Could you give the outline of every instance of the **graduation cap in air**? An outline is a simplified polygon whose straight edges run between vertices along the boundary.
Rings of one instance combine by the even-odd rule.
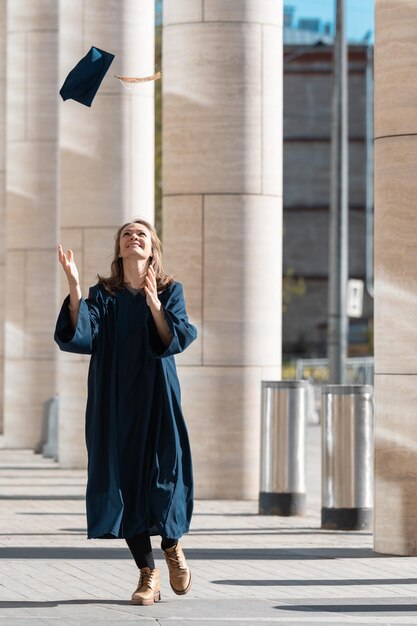
[[[64,100],[71,99],[90,107],[98,89],[105,75],[113,60],[115,55],[93,46],[89,51],[77,64],[70,72],[64,82],[59,93]]]

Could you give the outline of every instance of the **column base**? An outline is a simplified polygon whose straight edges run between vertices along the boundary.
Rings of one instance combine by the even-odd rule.
[[[373,508],[321,508],[321,528],[333,530],[355,530],[370,529],[372,526]]]
[[[273,493],[259,492],[259,514],[264,515],[293,516],[302,515],[305,513],[306,503],[306,494],[302,493]]]

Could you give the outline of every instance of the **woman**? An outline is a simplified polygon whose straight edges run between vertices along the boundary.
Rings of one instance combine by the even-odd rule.
[[[189,323],[185,309],[182,286],[165,273],[162,266],[161,245],[154,228],[144,220],[139,219],[121,226],[116,235],[115,251],[110,278],[97,277],[100,282],[90,289],[88,299],[82,299],[79,276],[71,249],[65,255],[60,245],[58,255],[68,280],[70,292],[64,302],[57,321],[55,339],[61,350],[91,355],[88,379],[88,395],[86,413],[86,440],[88,455],[88,475],[86,501],[88,538],[125,538],[140,572],[139,583],[132,597],[132,604],[148,605],[160,599],[159,570],[155,567],[150,538],[152,534],[162,535],[161,546],[168,565],[171,586],[174,592],[181,595],[190,591],[191,575],[178,539],[189,530],[193,505],[193,490],[191,457],[187,433],[181,409],[180,389],[173,355],[182,351],[197,337],[196,328]]]

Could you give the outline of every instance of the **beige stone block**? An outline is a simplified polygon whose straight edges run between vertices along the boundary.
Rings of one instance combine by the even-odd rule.
[[[264,194],[282,196],[283,125],[282,116],[282,99],[283,95],[282,74],[282,29],[275,26],[264,26],[263,31],[263,71],[262,75],[263,85],[263,97],[262,102],[263,110],[262,119],[263,117],[262,131],[263,135],[262,154],[263,182],[262,189]],[[274,7],[278,6],[279,2],[274,2]]]
[[[374,549],[381,553],[413,556],[417,555],[417,530],[416,526],[417,506],[415,495],[417,483],[416,449],[417,445],[417,423],[415,417],[415,407],[417,403],[417,393],[416,376],[386,375],[376,375],[375,380],[375,421],[376,425],[375,458],[375,500],[374,523]]]
[[[5,171],[0,171],[0,264],[4,266],[6,259],[6,180]]]
[[[59,354],[59,363],[61,366],[61,362],[69,365],[72,363],[90,363],[90,355],[85,355],[73,353],[64,352],[60,352],[58,347],[57,349],[57,354]]]
[[[7,0],[1,0],[0,5],[0,29],[2,33],[6,33],[7,31],[7,10],[6,12],[7,4]],[[0,64],[0,67],[4,68],[3,64],[2,66],[3,60]]]
[[[34,358],[45,357],[53,358],[55,351],[53,340],[53,330],[56,316],[55,312],[57,305],[58,270],[55,250],[27,250],[25,260],[26,287],[21,296],[25,314],[25,356]],[[45,279],[39,280],[40,275]]]
[[[126,165],[126,184],[125,195],[130,200],[126,204],[127,213],[126,222],[135,217],[142,217],[154,224],[154,198],[155,194],[154,179],[154,165],[155,153],[154,149],[155,121],[154,112],[155,108],[153,88],[150,94],[143,91],[131,92],[132,96],[125,96],[130,126],[129,131],[124,139],[125,153],[124,161]]]
[[[55,144],[51,143],[32,142],[30,143],[8,143],[7,210],[8,211],[7,242],[8,249],[45,248],[55,248],[57,236],[56,193],[57,153]]]
[[[84,276],[83,251],[83,230],[75,228],[62,228],[60,232],[60,242],[62,245],[65,253],[67,254],[69,248],[72,250],[74,255],[74,260],[82,280]],[[63,299],[68,295],[69,291],[68,282],[65,274],[58,260],[58,255],[56,254],[58,273],[59,288],[58,291],[59,295],[58,302],[58,310],[60,309]]]
[[[54,331],[56,320],[56,314],[53,318],[52,322],[48,329],[33,333],[25,332],[25,358],[41,359],[46,358],[55,358],[56,352],[56,345],[53,338],[54,336]],[[52,312],[54,312],[53,308]]]
[[[88,42],[84,42],[83,37],[83,24],[84,0],[71,0],[71,2],[60,2],[59,13],[59,84],[62,85],[66,77],[75,65],[87,52],[92,44]],[[60,98],[60,107],[66,107],[66,103],[61,102]]]
[[[43,417],[45,409],[45,402],[56,394],[56,370],[55,361],[42,359],[35,360],[15,359],[8,358],[5,363],[4,410],[4,425],[5,447],[34,448],[41,438]]]
[[[25,52],[26,44],[26,34],[19,32],[7,33],[7,69],[6,92],[1,92],[6,94],[7,110],[7,138],[8,142],[21,141],[26,138],[26,128],[27,114],[25,96],[25,82],[27,78],[26,69],[26,56]]]
[[[233,22],[246,22],[268,24],[282,27],[283,21],[283,9],[281,0],[238,0],[237,2],[220,0],[204,0],[204,21]]]
[[[60,192],[61,220],[64,227],[112,227],[120,222],[130,210],[129,199],[125,196],[127,167],[126,154],[123,140],[126,119],[123,96],[104,96],[94,101],[94,116],[91,116],[91,110],[72,101],[66,102],[61,116],[60,161],[61,169]]]
[[[29,141],[57,141],[58,121],[58,111],[57,92],[59,88],[58,83],[58,31],[54,31],[47,33],[43,31],[26,34],[25,80],[20,91],[20,97],[24,99],[26,128],[25,138]]]
[[[4,432],[4,361],[2,356],[0,356],[0,404],[0,433],[3,434]]]
[[[139,76],[153,73],[155,66],[155,30],[153,26],[155,22],[155,4],[154,0],[147,0],[140,2],[136,0],[124,0],[124,9],[125,15],[129,16],[129,20],[124,20],[122,25],[123,31],[123,53],[116,57],[114,61],[115,68],[120,68],[123,73],[127,75]],[[154,82],[141,85],[146,89],[141,89],[137,92],[132,92],[133,96],[146,94],[150,97],[153,97],[154,89]]]
[[[203,21],[203,8],[204,0],[179,0],[164,0],[163,7],[163,22],[164,26],[168,26],[174,24],[197,22]]]
[[[399,2],[392,0],[377,0],[375,8],[376,32],[375,43],[375,138],[392,135],[417,133],[417,120],[415,114],[417,103],[417,68],[414,60],[417,53],[416,25],[417,13],[417,6],[414,0],[403,0]]]
[[[5,163],[6,151],[5,147],[6,143],[6,100],[5,96],[6,90],[6,82],[0,78],[0,93],[3,96],[0,96],[0,119],[3,121],[0,125],[0,144],[1,148],[0,153],[0,180],[2,185],[1,189],[3,194],[4,185],[4,181],[6,165]]]
[[[6,18],[6,0],[1,0],[0,5],[0,31],[1,35],[0,42],[0,121],[0,175],[0,207],[2,203],[2,196],[3,190],[1,178],[5,169],[5,143],[6,139],[5,135],[6,125],[6,78],[7,42],[7,37],[5,36],[7,27]]]
[[[228,365],[279,366],[281,362],[281,284],[282,262],[280,250],[282,231],[280,200],[272,197],[227,195],[205,197],[204,220],[204,256],[203,357],[205,365]]]
[[[25,32],[45,30],[45,31],[58,29],[56,20],[58,4],[57,0],[24,0],[13,0],[7,3],[7,18],[9,31],[20,31]]]
[[[6,322],[5,333],[7,359],[25,358],[42,359],[53,359],[55,354],[53,339],[53,329],[55,324],[56,294],[57,280],[54,253],[50,251],[29,251],[8,252],[6,279]],[[39,282],[39,276],[48,277]]]
[[[165,269],[177,280],[183,284],[187,310],[190,321],[197,326],[198,330],[202,331],[202,301],[203,241],[202,236],[203,214],[203,197],[197,196],[171,196],[164,198],[163,217],[163,231],[165,235],[163,243],[163,253]],[[202,343],[200,336],[184,354],[178,357],[178,363],[185,365],[193,365],[202,364]]]
[[[82,228],[72,227],[61,227],[59,235],[60,242],[66,252],[69,248],[74,251],[81,251],[83,248],[83,235],[84,231]]]
[[[3,361],[5,350],[5,300],[4,297],[0,307],[0,373],[3,369]],[[5,293],[5,283],[4,279],[5,273],[5,266],[2,264],[0,264],[0,270],[1,274],[0,283],[0,287],[4,295]],[[2,393],[2,388],[0,385],[0,398]]]
[[[6,37],[5,35],[7,27],[6,18],[6,0],[0,0],[0,32],[2,35],[0,38],[0,289],[1,293],[5,294],[5,163],[6,99]],[[4,379],[3,375],[4,369],[4,329],[5,299],[0,300],[0,433],[3,433],[3,395]]]
[[[84,291],[87,295],[88,286],[97,284],[97,274],[104,276],[110,276],[110,269],[114,254],[114,236],[117,230],[117,226],[112,228],[106,228],[84,229],[83,240],[83,256],[84,258],[82,279],[84,287]]]
[[[264,367],[260,368],[261,370],[261,380],[264,381],[280,381],[282,376],[282,370],[280,366],[275,366],[277,367]]]
[[[164,131],[164,158],[163,169],[164,191],[166,195],[189,193],[260,193],[262,185],[262,34],[260,25],[242,24],[224,24],[220,30],[217,24],[197,24],[167,28],[164,37],[163,125]]]
[[[182,405],[189,432],[193,458],[196,498],[215,498],[246,499],[257,498],[259,493],[260,409],[261,387],[261,368],[243,368],[179,367],[179,373],[182,389]]]
[[[375,364],[377,373],[417,374],[417,339],[414,320],[417,303],[417,276],[415,270],[417,258],[415,215],[415,201],[417,186],[415,172],[415,165],[417,157],[417,137],[399,137],[376,141],[375,152],[375,347]]]
[[[58,447],[58,458],[61,468],[86,468],[87,460],[85,441],[85,411],[87,395],[87,384],[88,362],[82,362],[67,358],[60,358],[59,367],[60,386],[59,399],[59,424]]]
[[[6,308],[5,317],[5,352],[6,358],[21,358],[24,356],[25,342],[25,322],[24,295],[26,291],[26,253],[23,251],[9,251],[7,257],[5,280],[5,290],[6,296],[4,303]]]
[[[107,50],[115,54],[120,54],[122,47],[123,22],[121,18],[121,13],[124,9],[125,2],[118,0],[108,0],[104,3],[99,0],[88,0],[84,5],[83,19],[84,35],[84,42],[90,41],[94,41],[94,45],[99,48]],[[126,15],[126,21],[130,20],[130,15]],[[109,47],[110,41],[112,45]],[[115,81],[110,82],[115,83]]]

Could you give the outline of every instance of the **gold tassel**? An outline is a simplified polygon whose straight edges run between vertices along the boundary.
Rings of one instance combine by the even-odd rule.
[[[162,75],[160,70],[158,72],[152,75],[143,77],[132,77],[116,75],[114,76],[119,79],[122,83],[133,84],[145,82],[152,81],[160,79]]]

